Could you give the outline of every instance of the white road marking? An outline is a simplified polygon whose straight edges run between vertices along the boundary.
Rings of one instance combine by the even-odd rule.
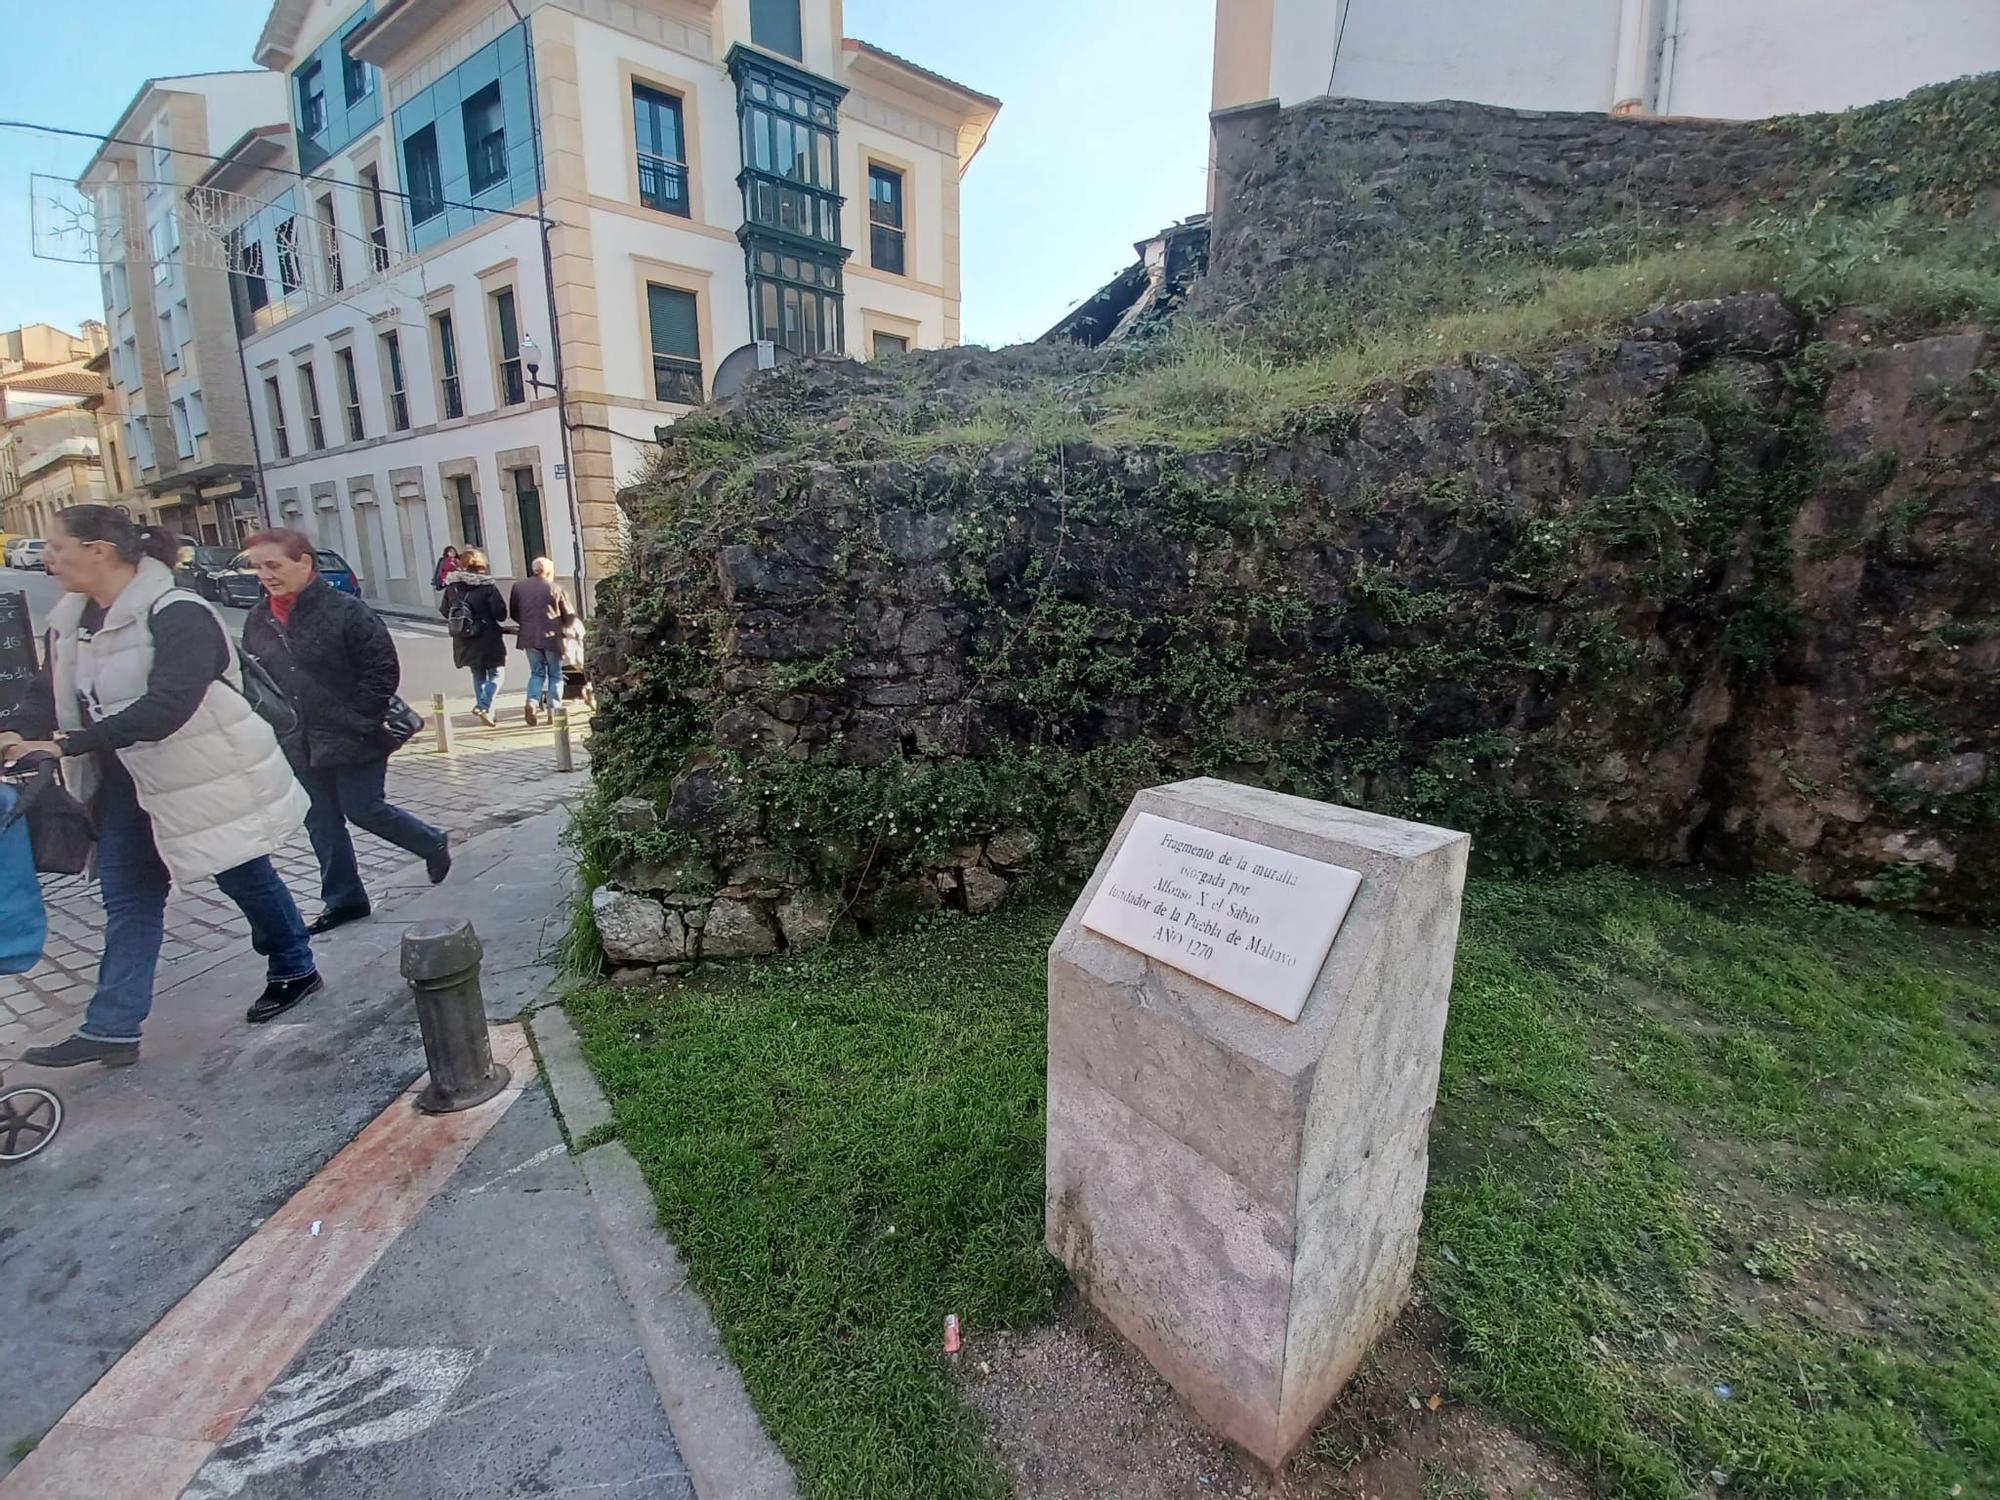
[[[407,1440],[440,1421],[478,1360],[474,1350],[437,1348],[355,1350],[273,1386],[183,1493],[182,1500],[226,1500],[243,1492],[253,1479],[297,1468],[323,1455]],[[350,1422],[366,1410],[376,1413]]]
[[[512,1177],[564,1152],[566,1148],[560,1143],[548,1147],[483,1183],[468,1190],[468,1196],[480,1194]]]

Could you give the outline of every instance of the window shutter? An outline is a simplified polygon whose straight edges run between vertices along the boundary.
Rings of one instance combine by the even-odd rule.
[[[648,298],[652,353],[659,355],[695,360],[700,358],[696,303],[695,295],[684,290],[648,284]]]
[[[751,0],[751,26],[752,40],[755,45],[798,59],[803,57],[802,29],[800,0]]]

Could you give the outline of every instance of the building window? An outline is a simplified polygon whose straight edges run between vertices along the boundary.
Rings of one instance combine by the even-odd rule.
[[[287,217],[277,225],[275,236],[277,244],[281,292],[286,295],[298,290],[302,282],[296,217]]]
[[[170,207],[164,215],[152,224],[149,233],[154,283],[164,284],[171,276],[171,266],[181,247],[177,213]]]
[[[790,247],[754,244],[750,246],[754,338],[780,343],[798,353],[843,352],[842,269],[837,258],[795,251]]]
[[[872,163],[869,168],[870,263],[874,268],[899,275],[905,274],[906,260],[904,209],[904,174],[897,170]]]
[[[547,543],[541,496],[531,468],[513,470],[512,481],[523,559],[528,562],[547,555]]]
[[[840,241],[837,153],[837,110],[842,93],[783,66],[739,50],[731,54],[730,65],[738,81],[745,221],[792,237],[838,246]]]
[[[177,372],[181,366],[178,340],[175,335],[170,312],[164,311],[157,315],[158,341],[163,367],[167,372]]]
[[[643,205],[661,212],[689,216],[691,211],[688,189],[682,104],[679,98],[641,84],[633,84],[633,104],[640,199]]]
[[[170,421],[178,456],[184,459],[192,458],[194,450],[189,424],[187,407],[184,400],[176,399],[170,405]]]
[[[379,272],[387,269],[389,261],[386,209],[378,171],[371,165],[362,168],[359,175],[361,184],[365,191],[369,217],[369,231],[374,269]]]
[[[332,193],[327,193],[318,198],[316,206],[323,258],[326,266],[327,286],[330,293],[337,294],[344,289],[338,232]]]
[[[306,137],[316,137],[324,133],[327,125],[326,105],[322,64],[316,60],[299,73],[296,81],[298,100],[300,130]]]
[[[346,48],[346,38],[342,39],[342,54],[343,92],[346,105],[351,107],[367,96],[371,89],[371,72],[367,64],[349,54]]]
[[[244,295],[247,308],[253,313],[268,304],[268,286],[265,275],[264,248],[261,240],[253,240],[243,246],[241,262]]]
[[[800,0],[751,0],[751,38],[754,45],[798,59],[803,59],[803,44]]]
[[[440,407],[443,418],[449,420],[463,415],[457,354],[452,316],[449,312],[440,312],[432,318],[439,373]]]
[[[410,424],[404,372],[400,348],[400,338],[398,333],[391,331],[382,335],[382,349],[388,380],[390,426],[393,431],[407,430]]]
[[[903,355],[909,351],[910,344],[907,337],[877,331],[873,334],[871,348],[873,358]]]
[[[361,441],[365,436],[363,414],[354,359],[351,348],[343,348],[336,351],[336,360],[341,383],[341,394],[345,408],[347,433],[350,441]]]
[[[276,376],[267,376],[264,381],[268,412],[277,457],[282,460],[291,457],[291,449],[279,382]]]
[[[326,447],[320,403],[313,366],[308,362],[297,366],[303,408],[308,426],[308,451],[317,451]]]
[[[443,189],[435,126],[426,125],[404,140],[405,178],[411,223],[419,224],[435,216],[443,208]]]
[[[457,517],[460,543],[465,546],[483,547],[484,539],[477,499],[471,478],[465,475],[454,475],[447,482],[452,489]]]
[[[462,113],[470,190],[475,195],[506,179],[508,173],[504,112],[498,82],[480,90],[463,104]]]
[[[507,406],[521,404],[526,398],[520,352],[519,333],[513,288],[501,288],[491,294],[497,338],[500,405]]]
[[[647,295],[655,400],[697,406],[704,400],[696,295],[685,290],[648,283]]]

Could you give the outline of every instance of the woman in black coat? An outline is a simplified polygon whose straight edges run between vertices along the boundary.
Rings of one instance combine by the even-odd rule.
[[[488,563],[483,550],[468,547],[460,558],[460,570],[447,580],[439,610],[450,627],[455,665],[472,673],[476,715],[489,727],[496,726],[492,710],[506,661],[504,626],[508,616],[506,602],[488,576]]]
[[[371,904],[357,866],[349,822],[425,860],[432,883],[441,882],[451,865],[447,834],[385,800],[387,760],[398,745],[383,724],[400,682],[400,663],[386,625],[362,600],[337,591],[317,575],[311,541],[299,531],[278,528],[248,537],[244,552],[267,591],[244,625],[244,650],[271,673],[301,717],[301,732],[286,748],[295,773],[312,800],[306,823],[321,870],[324,911],[307,929],[317,934],[369,915]]]

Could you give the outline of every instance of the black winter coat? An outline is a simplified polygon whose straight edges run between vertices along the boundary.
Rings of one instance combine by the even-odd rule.
[[[508,617],[507,606],[497,587],[482,575],[455,573],[445,586],[439,613],[448,621],[460,600],[464,601],[478,629],[472,636],[452,636],[454,664],[459,668],[481,671],[503,668],[506,658],[506,645],[503,627]]]
[[[364,601],[336,590],[317,576],[298,596],[286,627],[278,626],[267,595],[252,611],[244,627],[243,648],[269,670],[302,716],[305,763],[312,769],[352,765],[388,758],[396,746],[381,725],[400,683],[400,663],[386,624]]]

